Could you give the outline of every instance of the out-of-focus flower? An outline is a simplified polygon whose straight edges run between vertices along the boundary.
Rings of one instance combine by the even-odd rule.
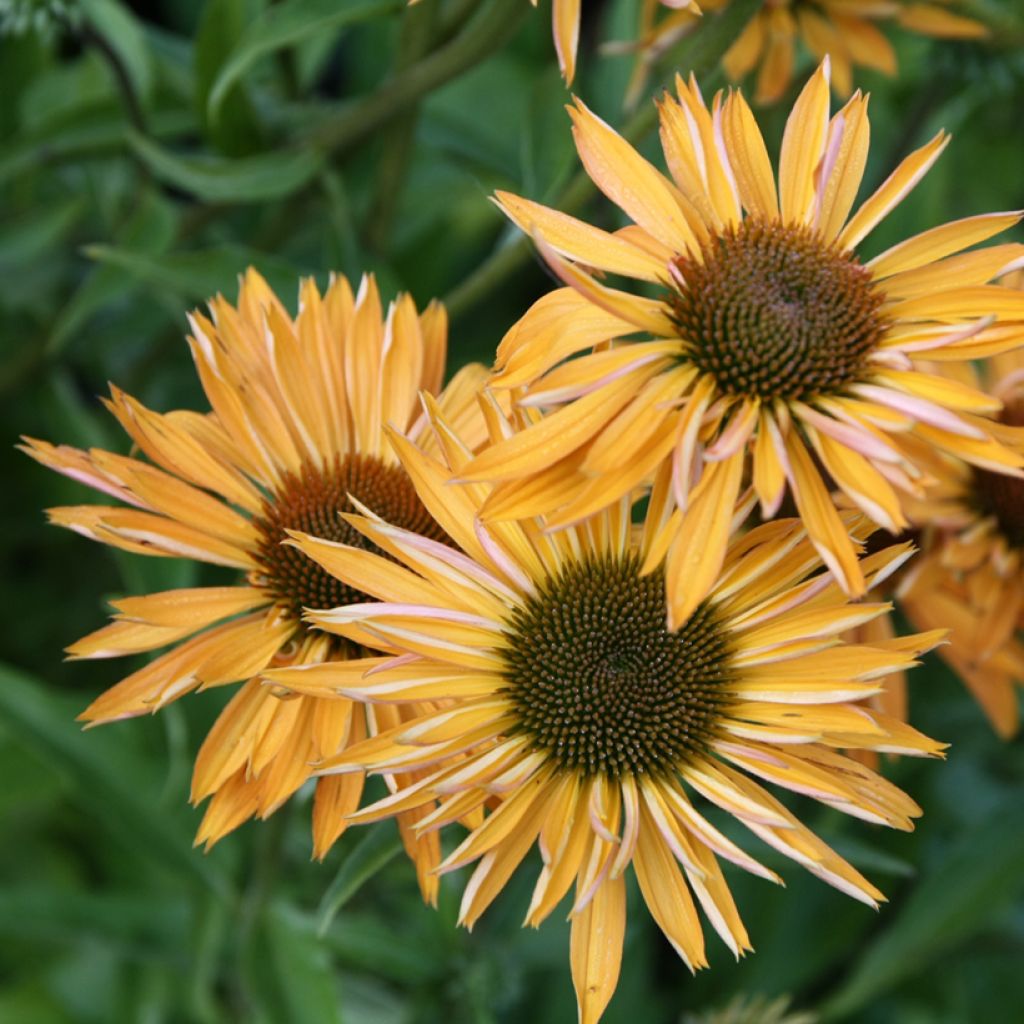
[[[791,999],[787,996],[773,998],[765,996],[752,996],[737,995],[720,1009],[684,1016],[681,1024],[815,1024],[818,1018],[815,1014],[804,1012],[790,1012]]]
[[[359,658],[360,648],[302,623],[302,610],[364,599],[363,589],[342,584],[287,543],[290,529],[371,548],[339,515],[358,505],[443,543],[446,535],[427,512],[384,437],[385,423],[421,437],[418,389],[440,395],[439,403],[465,429],[482,429],[474,396],[484,372],[479,364],[462,370],[442,394],[447,332],[445,309],[435,302],[419,315],[410,297],[402,294],[384,315],[374,279],[365,277],[355,297],[346,278],[336,277],[322,297],[311,279],[300,285],[300,313],[294,321],[260,275],[250,270],[242,281],[237,308],[219,296],[210,303],[210,319],[196,311],[191,318],[191,351],[212,412],[156,413],[116,388],[107,404],[139,451],[129,456],[26,439],[25,451],[39,462],[124,503],[51,508],[50,520],[90,538],[138,554],[186,558],[239,570],[246,578],[235,585],[176,590],[115,600],[113,622],[68,647],[72,658],[105,658],[171,648],[94,700],[80,718],[93,725],[151,713],[192,691],[242,682],[197,753],[191,799],[211,798],[197,838],[211,844],[249,817],[270,815],[310,776],[311,764],[366,736],[364,710],[347,701],[281,697],[260,680],[268,667]],[[319,781],[313,811],[314,851],[322,857],[341,833],[360,798],[362,778],[355,775]],[[402,830],[428,896],[437,886],[429,871],[439,852],[435,839],[413,837],[406,817]],[[388,708],[379,724],[398,724],[403,711]]]
[[[1024,481],[1015,476],[1005,476],[949,458],[933,459],[932,474],[936,482],[921,500],[907,501],[908,515],[920,532],[922,553],[898,588],[901,606],[911,621],[923,627],[940,621],[951,629],[950,640],[939,652],[963,680],[1000,736],[1013,736],[1020,726],[1016,687],[1024,682],[1024,649],[1019,632],[1024,626]],[[1006,442],[1024,450],[1024,355],[1016,352],[994,357],[981,367],[946,367],[953,380],[984,388],[1004,403],[998,426]]]
[[[1024,245],[1007,244],[961,252],[1017,223],[1018,212],[973,216],[926,230],[862,264],[855,249],[927,172],[949,141],[943,132],[908,157],[851,216],[868,152],[867,98],[857,94],[830,120],[827,60],[804,89],[786,124],[777,187],[763,138],[741,93],[717,94],[709,111],[694,80],[661,103],[661,138],[672,179],[666,178],[579,100],[571,112],[578,152],[594,183],[634,221],[613,234],[518,196],[499,192],[498,202],[512,220],[532,235],[552,269],[569,285],[542,298],[509,330],[499,347],[493,388],[510,390],[520,407],[558,410],[480,453],[461,471],[462,480],[499,483],[481,512],[487,521],[543,514],[550,530],[565,527],[619,500],[667,466],[675,509],[661,526],[656,549],[668,553],[666,573],[670,624],[681,624],[708,593],[725,556],[728,531],[723,513],[745,492],[759,499],[765,520],[773,518],[788,489],[820,555],[850,595],[865,592],[854,545],[835,508],[826,478],[876,523],[895,534],[907,525],[896,491],[922,494],[922,471],[911,439],[993,471],[1015,471],[1024,458],[999,442],[987,415],[999,410],[999,399],[930,371],[922,360],[964,361],[1012,349],[1024,342],[1024,293],[987,283],[1024,255]],[[594,270],[650,283],[655,296],[620,290],[600,280]]]
[[[723,58],[723,65],[731,80],[738,81],[757,68],[755,102],[767,104],[778,101],[792,82],[798,39],[817,60],[831,57],[834,89],[844,98],[852,92],[855,67],[867,67],[890,75],[897,72],[896,52],[877,24],[891,22],[909,31],[928,36],[951,39],[976,39],[988,35],[986,25],[957,13],[955,0],[920,2],[909,0],[768,0]],[[707,0],[705,6],[712,10],[724,8],[730,0]]]
[[[416,830],[423,835],[473,814],[483,815],[439,867],[442,873],[475,863],[462,898],[460,922],[472,927],[536,843],[543,862],[525,922],[537,926],[573,887],[571,961],[582,1024],[595,1024],[611,997],[619,974],[625,919],[625,871],[632,865],[647,907],[684,962],[694,970],[707,964],[697,903],[735,956],[752,948],[721,869],[719,856],[769,880],[778,877],[723,834],[690,798],[697,793],[785,855],[844,892],[874,907],[880,891],[804,826],[758,779],[875,823],[908,830],[919,809],[902,791],[839,751],[852,748],[935,756],[942,746],[865,705],[877,677],[906,666],[941,637],[941,631],[863,647],[842,642],[842,632],[885,613],[887,604],[849,603],[830,573],[825,572],[799,520],[777,520],[731,540],[722,569],[675,632],[668,631],[658,536],[668,508],[668,475],[655,486],[642,525],[632,526],[629,498],[565,531],[549,535],[538,520],[483,525],[479,518],[488,485],[455,486],[470,453],[440,412],[431,417],[444,451],[444,463],[397,437],[393,442],[420,498],[459,549],[443,545],[374,516],[346,516],[351,526],[398,562],[310,537],[296,537],[300,549],[351,587],[358,581],[375,600],[308,614],[318,627],[391,656],[360,679],[331,665],[267,673],[277,684],[371,701],[374,710],[431,701],[440,707],[380,732],[320,765],[322,771],[420,772],[420,777],[353,817],[366,822],[429,808]],[[910,553],[907,544],[872,554],[861,567],[872,583],[892,572]],[[492,437],[506,434],[515,425],[491,409]],[[848,527],[862,537],[871,525],[848,515]]]

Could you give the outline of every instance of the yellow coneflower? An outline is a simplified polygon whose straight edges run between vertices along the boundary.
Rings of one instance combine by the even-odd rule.
[[[950,641],[940,653],[964,681],[999,734],[1009,738],[1020,728],[1016,686],[1024,683],[1024,647],[1017,632],[1024,626],[1024,483],[1018,477],[1008,477],[949,458],[934,459],[930,467],[935,482],[923,499],[907,501],[907,513],[919,533],[922,552],[897,589],[901,606],[913,624],[942,623],[951,629]],[[979,371],[971,367],[956,367],[955,380],[981,386],[1004,402],[996,428],[1006,442],[1024,450],[1024,354],[1016,352],[991,358]]]
[[[293,320],[260,275],[250,270],[242,281],[237,309],[221,296],[211,302],[209,319],[197,311],[190,319],[192,355],[213,412],[156,413],[116,388],[107,404],[144,458],[28,440],[24,450],[39,462],[119,500],[123,505],[86,505],[51,509],[50,520],[91,538],[139,554],[187,558],[235,569],[247,575],[236,585],[176,590],[117,600],[113,621],[67,648],[73,658],[111,657],[172,648],[101,695],[80,717],[93,725],[153,712],[191,691],[244,681],[215,723],[198,754],[191,789],[195,803],[212,796],[197,839],[211,844],[252,815],[267,817],[310,776],[310,764],[366,736],[364,714],[347,701],[279,698],[258,678],[266,667],[354,657],[359,650],[301,622],[302,608],[364,600],[361,588],[344,585],[283,543],[292,528],[357,545],[362,537],[339,518],[351,495],[363,505],[408,528],[443,541],[445,535],[427,513],[384,437],[384,423],[420,436],[418,391],[440,392],[445,365],[447,327],[445,309],[434,302],[419,316],[409,295],[401,295],[384,315],[374,279],[365,277],[355,297],[346,278],[336,277],[322,297],[312,279],[301,283],[299,316]],[[319,781],[313,812],[314,850],[322,857],[346,826],[345,815],[358,805],[363,781],[359,776]],[[475,397],[484,369],[473,365],[457,375],[438,401],[458,420],[480,423]],[[435,885],[427,873],[439,851],[402,828],[429,893]]]
[[[676,510],[665,525],[670,622],[683,622],[707,593],[725,555],[725,534],[711,528],[749,480],[767,520],[776,513],[788,487],[817,550],[849,594],[862,594],[865,585],[850,536],[839,519],[824,475],[876,523],[894,533],[906,525],[896,491],[920,492],[921,474],[906,440],[908,436],[988,469],[1016,471],[1024,460],[993,439],[987,415],[1000,407],[996,398],[927,371],[920,359],[966,360],[1010,349],[1024,341],[1024,294],[986,283],[1024,255],[1024,245],[1008,244],[960,252],[1018,222],[1018,212],[973,216],[924,231],[862,264],[855,248],[923,176],[948,143],[944,132],[907,157],[851,217],[868,150],[867,98],[857,94],[830,120],[827,60],[808,83],[789,117],[782,145],[778,190],[762,136],[741,93],[717,94],[709,111],[693,79],[660,104],[662,142],[672,179],[667,179],[579,100],[571,111],[577,148],[589,176],[635,222],[613,234],[506,192],[496,198],[510,218],[533,235],[549,264],[569,285],[537,301],[500,344],[493,387],[512,390],[524,415],[535,406],[558,410],[483,452],[464,469],[465,481],[498,481],[484,517],[544,515],[551,530],[580,520],[649,480],[660,465],[671,465]],[[596,279],[590,268],[653,283],[656,298],[622,291]]]
[[[984,38],[989,32],[984,24],[955,12],[953,0],[924,3],[900,0],[768,0],[723,57],[723,66],[729,78],[736,82],[757,68],[755,102],[769,104],[778,101],[792,82],[798,39],[816,59],[832,58],[833,86],[845,98],[853,90],[853,69],[859,66],[894,75],[898,66],[892,45],[876,23],[893,21],[910,32],[947,39]],[[705,4],[710,10],[725,7],[730,0],[711,0]]]
[[[579,525],[552,535],[537,520],[483,524],[479,514],[490,490],[487,485],[454,486],[471,452],[436,411],[431,418],[444,449],[445,463],[396,436],[396,449],[425,506],[461,551],[371,516],[347,515],[349,524],[392,560],[354,547],[294,534],[299,548],[351,587],[355,580],[375,601],[306,613],[319,628],[384,652],[371,671],[342,664],[270,671],[267,678],[301,693],[360,698],[377,711],[430,700],[438,706],[325,760],[320,771],[421,772],[420,779],[353,816],[364,822],[431,807],[415,828],[423,835],[476,814],[469,834],[440,865],[441,873],[476,862],[462,899],[460,921],[472,927],[535,843],[544,861],[525,920],[538,926],[573,886],[571,960],[582,1024],[597,1022],[617,983],[625,916],[625,871],[632,865],[649,911],[691,970],[706,965],[704,943],[694,899],[736,956],[751,947],[720,867],[719,856],[767,879],[779,879],[709,821],[694,794],[727,812],[765,842],[852,897],[874,906],[882,894],[756,781],[760,779],[875,823],[908,830],[919,808],[896,787],[840,752],[840,747],[935,755],[941,745],[865,706],[879,676],[911,664],[941,633],[907,637],[869,647],[843,643],[840,633],[885,613],[886,603],[850,604],[818,558],[799,520],[774,521],[732,540],[720,574],[675,633],[668,629],[656,539],[668,508],[668,475],[656,482],[642,527],[632,526],[628,497]],[[911,552],[905,544],[868,556],[861,567],[871,582],[890,574]],[[871,526],[848,516],[849,527],[861,537]],[[510,426],[492,409],[491,422],[500,433]]]

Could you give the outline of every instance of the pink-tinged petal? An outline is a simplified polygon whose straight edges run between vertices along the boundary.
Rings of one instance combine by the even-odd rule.
[[[969,438],[984,440],[986,435],[979,429],[972,426],[955,414],[925,399],[896,391],[890,388],[867,384],[856,384],[850,390],[866,398],[912,417],[920,422]]]
[[[498,569],[518,586],[523,593],[530,594],[534,592],[534,584],[526,574],[511,558],[493,536],[485,524],[478,519],[474,523],[474,532],[484,551]]]
[[[710,462],[721,461],[730,457],[746,444],[757,424],[760,413],[760,402],[756,400],[744,402],[738,412],[734,412],[726,428],[713,444],[708,447],[703,454],[703,458]]]
[[[844,422],[822,414],[811,407],[795,401],[793,405],[793,412],[798,418],[869,459],[893,463],[902,463],[906,458],[895,448],[874,435],[848,421]]]

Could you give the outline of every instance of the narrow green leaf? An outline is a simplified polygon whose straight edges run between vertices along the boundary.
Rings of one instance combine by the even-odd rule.
[[[311,149],[277,152],[236,159],[212,157],[180,157],[135,131],[129,131],[127,136],[130,148],[158,179],[208,202],[237,203],[259,202],[283,198],[305,185],[317,172],[320,165],[320,156]]]
[[[848,1018],[876,996],[919,971],[927,969],[937,955],[974,935],[1003,909],[1012,906],[1024,888],[1024,806],[1017,795],[997,807],[947,850],[942,860],[922,878],[889,928],[870,946],[836,994],[823,1006],[823,1015],[830,1019]]]
[[[215,123],[209,116],[208,103],[210,92],[225,61],[259,10],[253,0],[211,0],[204,7],[195,41],[195,103],[198,115],[204,123],[207,136],[214,146],[227,155],[236,157],[248,154],[259,148],[260,131],[252,106],[241,84],[237,82],[225,96],[220,117]]]
[[[282,260],[238,245],[228,244],[211,249],[155,255],[104,245],[92,245],[84,249],[85,256],[98,262],[118,267],[142,282],[169,289],[186,302],[202,302],[220,291],[232,296],[237,290],[239,276],[251,265],[264,275],[277,294],[287,296],[295,293],[300,273],[298,269]]]
[[[35,208],[29,215],[9,222],[0,236],[0,269],[12,266],[23,266],[29,262],[45,258],[47,252],[62,241],[65,235],[80,217],[85,207],[82,197],[74,197],[69,200]]]
[[[0,148],[0,186],[21,175],[37,176],[43,167],[51,167],[63,161],[81,162],[94,157],[103,157],[123,152],[127,144],[127,134],[122,117],[117,115],[56,126],[48,126],[47,130],[15,141],[11,146]],[[173,110],[156,114],[149,118],[149,131],[154,138],[171,138],[193,133],[197,127],[194,116],[184,111]]]
[[[322,899],[318,911],[318,934],[324,935],[337,914],[359,888],[396,856],[401,848],[401,842],[393,822],[381,822],[370,827],[342,862],[334,879]]]
[[[113,266],[101,266],[94,269],[68,299],[59,311],[51,329],[46,345],[47,355],[54,356],[91,316],[138,284],[138,279]],[[152,254],[164,252],[174,239],[177,225],[176,209],[155,187],[143,195],[132,214],[117,234],[118,242],[128,248]]]
[[[12,726],[12,734],[63,775],[81,806],[128,849],[161,865],[182,881],[198,883],[223,894],[227,894],[227,883],[211,862],[195,851],[155,804],[104,758],[102,746],[83,733],[79,725],[68,716],[65,708],[50,695],[41,681],[10,666],[0,664],[0,715]]]
[[[253,940],[246,950],[248,985],[253,1002],[261,1007],[266,1015],[261,1019],[273,1021],[286,1021],[290,1024],[341,1024],[340,994],[327,948],[318,938],[312,919],[280,900],[268,906]]]
[[[221,107],[234,84],[260,58],[303,41],[371,18],[384,16],[403,7],[401,0],[287,0],[270,8],[250,26],[222,67],[209,94],[208,113],[211,122],[216,122],[221,115]]]
[[[81,0],[82,8],[91,27],[115,54],[131,83],[137,97],[143,99],[149,95],[153,79],[152,64],[145,34],[135,16],[123,5],[113,0]]]

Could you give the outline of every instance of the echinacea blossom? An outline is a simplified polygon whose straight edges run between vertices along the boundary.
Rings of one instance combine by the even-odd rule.
[[[547,409],[549,414],[486,449],[463,468],[461,480],[498,484],[481,512],[485,520],[543,515],[550,531],[575,524],[649,482],[662,466],[670,466],[674,509],[663,526],[670,625],[676,627],[706,598],[725,558],[726,532],[715,525],[749,488],[770,520],[789,491],[820,555],[849,595],[864,594],[865,582],[854,544],[834,505],[833,487],[878,525],[895,534],[907,527],[898,492],[922,495],[924,471],[915,457],[921,443],[993,472],[1019,473],[1024,457],[1000,443],[990,417],[1000,409],[999,398],[931,371],[925,361],[966,361],[1014,349],[1024,341],[1024,293],[989,282],[1024,259],[1024,246],[1012,243],[970,249],[1018,222],[1019,212],[976,215],[926,230],[865,261],[857,253],[861,243],[921,179],[949,142],[942,132],[910,155],[855,209],[868,152],[867,98],[857,93],[830,118],[828,60],[804,88],[786,124],[777,182],[755,118],[740,92],[717,93],[709,110],[694,79],[660,102],[661,139],[671,177],[666,177],[579,100],[570,111],[579,158],[595,183],[633,222],[613,233],[507,192],[496,198],[509,217],[532,236],[550,266],[568,286],[542,297],[504,336],[490,387],[510,394],[521,410]],[[647,283],[649,293],[620,290],[597,272]]]
[[[768,0],[723,57],[723,67],[731,80],[738,81],[757,69],[755,102],[765,104],[778,102],[792,82],[800,41],[819,62],[827,56],[832,60],[833,86],[844,99],[853,91],[855,67],[863,67],[891,75],[898,71],[895,50],[880,25],[894,24],[911,33],[946,39],[976,39],[988,36],[987,26],[958,12],[955,0],[924,2],[908,0]],[[707,0],[705,7],[712,11],[726,6],[730,0]]]
[[[975,697],[995,730],[1003,737],[1013,736],[1019,729],[1018,687],[1024,683],[1024,647],[1019,636],[1024,623],[1024,481],[1015,476],[1006,476],[945,456],[931,460],[932,485],[921,500],[908,500],[905,507],[923,550],[897,587],[901,607],[911,622],[923,628],[940,623],[951,630],[949,640],[939,651]],[[955,380],[986,389],[1004,404],[995,427],[1007,442],[1024,451],[1024,355],[1017,351],[989,359],[978,367],[955,366]]]
[[[373,277],[364,278],[355,296],[345,277],[335,277],[322,297],[312,279],[301,283],[298,316],[293,319],[262,278],[250,269],[242,281],[237,307],[218,295],[210,304],[210,318],[196,312],[190,317],[192,356],[212,411],[157,413],[115,387],[107,404],[136,447],[130,456],[27,439],[24,450],[40,463],[113,497],[119,504],[51,508],[50,521],[101,542],[138,554],[182,558],[238,570],[238,583],[126,597],[113,602],[114,621],[68,647],[72,658],[110,658],[170,648],[99,696],[80,717],[91,726],[154,712],[193,691],[241,683],[205,739],[196,760],[191,797],[196,803],[211,797],[196,840],[213,843],[248,818],[269,816],[310,777],[311,764],[366,736],[364,709],[349,702],[279,695],[260,680],[268,667],[358,658],[360,648],[309,626],[301,618],[303,608],[366,599],[362,588],[340,583],[285,542],[291,529],[359,545],[363,537],[339,517],[355,501],[390,520],[442,542],[446,536],[421,503],[383,434],[387,423],[420,439],[424,429],[417,394],[425,388],[464,429],[482,428],[474,395],[485,373],[479,364],[464,368],[443,392],[447,329],[445,309],[435,302],[419,315],[409,295],[398,296],[385,315]],[[313,811],[314,853],[322,858],[347,825],[345,815],[358,807],[363,779],[358,775],[318,780]],[[439,853],[435,840],[412,836],[408,816],[399,822],[428,897],[437,884],[428,871]]]
[[[708,963],[697,905],[736,957],[752,948],[718,858],[772,881],[781,879],[712,823],[723,811],[768,845],[847,894],[874,907],[883,897],[877,888],[815,835],[762,782],[871,822],[907,830],[920,810],[904,792],[843,752],[852,749],[936,756],[942,746],[866,705],[880,676],[906,667],[942,637],[942,630],[862,646],[842,641],[843,632],[885,614],[887,603],[850,603],[814,550],[799,519],[778,520],[731,538],[721,570],[674,632],[667,629],[662,564],[650,565],[668,505],[668,476],[656,483],[642,525],[633,526],[628,497],[563,532],[548,534],[538,520],[485,524],[479,519],[490,485],[456,485],[472,452],[434,406],[431,419],[444,452],[441,459],[396,436],[398,455],[422,501],[455,545],[442,544],[374,515],[345,515],[349,525],[382,553],[294,533],[296,546],[349,587],[358,582],[373,601],[309,611],[307,619],[328,632],[381,653],[375,660],[270,670],[268,678],[299,693],[365,701],[382,719],[374,735],[318,765],[328,779],[353,771],[417,777],[352,817],[361,823],[419,811],[416,834],[429,835],[458,821],[469,829],[439,867],[441,873],[473,865],[461,902],[460,922],[471,928],[535,845],[543,860],[524,923],[537,927],[572,889],[570,958],[582,1024],[597,1022],[614,991],[620,967],[626,910],[626,873],[631,867],[651,916],[692,971]],[[876,584],[902,564],[912,551],[906,543],[872,554],[860,564],[866,580]],[[871,526],[855,513],[846,515],[849,529],[862,539]],[[499,436],[512,425],[492,408],[489,420]],[[416,709],[391,726],[396,708]]]

